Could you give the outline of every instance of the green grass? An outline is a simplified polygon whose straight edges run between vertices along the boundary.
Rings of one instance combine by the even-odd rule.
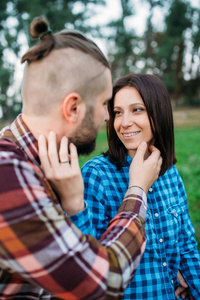
[[[179,171],[184,183],[188,199],[189,213],[196,232],[195,236],[198,243],[198,247],[200,251],[200,247],[200,190],[200,127],[196,128],[188,128],[190,129],[182,128],[177,128],[175,131],[175,139],[176,155],[178,161],[176,165]],[[105,129],[104,127],[99,133],[97,140],[97,144],[96,149],[91,155],[87,156],[80,156],[79,161],[81,166],[87,161],[93,157],[98,155],[107,150],[107,141]]]
[[[187,195],[188,200],[189,212],[193,224],[195,228],[196,234],[195,236],[198,244],[198,248],[200,251],[200,128],[193,128],[188,129],[175,129],[175,137],[176,153],[178,161],[176,165],[179,171],[184,183]]]
[[[105,126],[101,128],[97,138],[96,148],[94,152],[87,156],[80,156],[79,159],[80,166],[82,167],[83,164],[92,158],[101,154],[107,150],[108,148],[107,139],[106,130]]]

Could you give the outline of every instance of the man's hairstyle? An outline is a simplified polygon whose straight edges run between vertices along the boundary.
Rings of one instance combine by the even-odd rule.
[[[117,81],[113,88],[113,95],[108,104],[108,109],[110,117],[109,121],[107,123],[107,131],[109,150],[103,155],[109,156],[109,160],[120,169],[124,162],[127,150],[118,137],[114,128],[114,101],[116,93],[124,87],[133,87],[138,91],[145,105],[150,123],[151,128],[155,141],[155,146],[161,151],[161,155],[163,159],[160,175],[163,175],[176,161],[174,146],[174,131],[172,109],[169,94],[163,82],[157,76],[146,74],[128,74]]]
[[[30,33],[33,38],[38,38],[39,42],[28,50],[22,57],[21,62],[27,62],[27,65],[22,86],[23,108],[23,112],[39,115],[47,114],[54,109],[57,104],[70,92],[74,92],[78,93],[86,104],[93,106],[97,97],[107,86],[107,79],[105,75],[105,70],[110,68],[108,61],[97,45],[91,40],[76,30],[71,31],[67,30],[63,30],[57,33],[53,34],[44,17],[37,17],[31,22],[30,29]]]
[[[87,54],[91,56],[98,61],[102,63],[105,67],[110,68],[109,64],[106,58],[102,52],[96,44],[91,40],[78,31],[63,30],[57,33],[53,34],[51,30],[49,29],[48,24],[44,17],[35,17],[31,23],[30,28],[30,34],[34,39],[38,38],[40,39],[39,43],[34,46],[27,51],[23,56],[20,63],[24,63],[26,61],[29,63],[39,60],[47,56],[53,50],[67,48],[72,48],[78,50]]]

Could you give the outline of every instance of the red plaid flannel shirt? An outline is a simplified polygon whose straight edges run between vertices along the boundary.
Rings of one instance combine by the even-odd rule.
[[[77,227],[63,213],[59,206],[59,202],[41,169],[38,154],[37,142],[20,116],[10,125],[2,130],[0,142],[0,299],[66,299],[70,300],[83,299],[120,299],[125,289],[131,280],[139,263],[145,247],[146,239],[145,226],[144,222],[146,213],[146,195],[141,189],[135,187],[128,190],[116,217],[111,221],[107,230],[102,237],[99,244],[91,235],[83,235]]]

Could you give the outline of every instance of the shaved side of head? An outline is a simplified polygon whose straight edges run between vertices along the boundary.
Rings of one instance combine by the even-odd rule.
[[[57,49],[52,52],[41,60],[37,60],[26,64],[22,86],[23,112],[27,114],[44,115],[48,114],[59,105],[68,93],[73,92],[77,92],[86,103],[93,106],[94,99],[101,91],[105,89],[106,83],[106,78],[104,74],[106,68],[103,64],[92,57],[88,54],[72,48],[61,49]]]

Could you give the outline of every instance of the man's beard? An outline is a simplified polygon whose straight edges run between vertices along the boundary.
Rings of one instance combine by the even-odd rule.
[[[79,126],[76,130],[72,137],[69,138],[69,141],[73,143],[77,147],[78,155],[87,155],[94,151],[96,146],[96,140],[98,132],[98,130],[94,123],[93,116],[93,112],[94,108],[90,106],[89,106],[86,111],[85,117],[84,118]]]

